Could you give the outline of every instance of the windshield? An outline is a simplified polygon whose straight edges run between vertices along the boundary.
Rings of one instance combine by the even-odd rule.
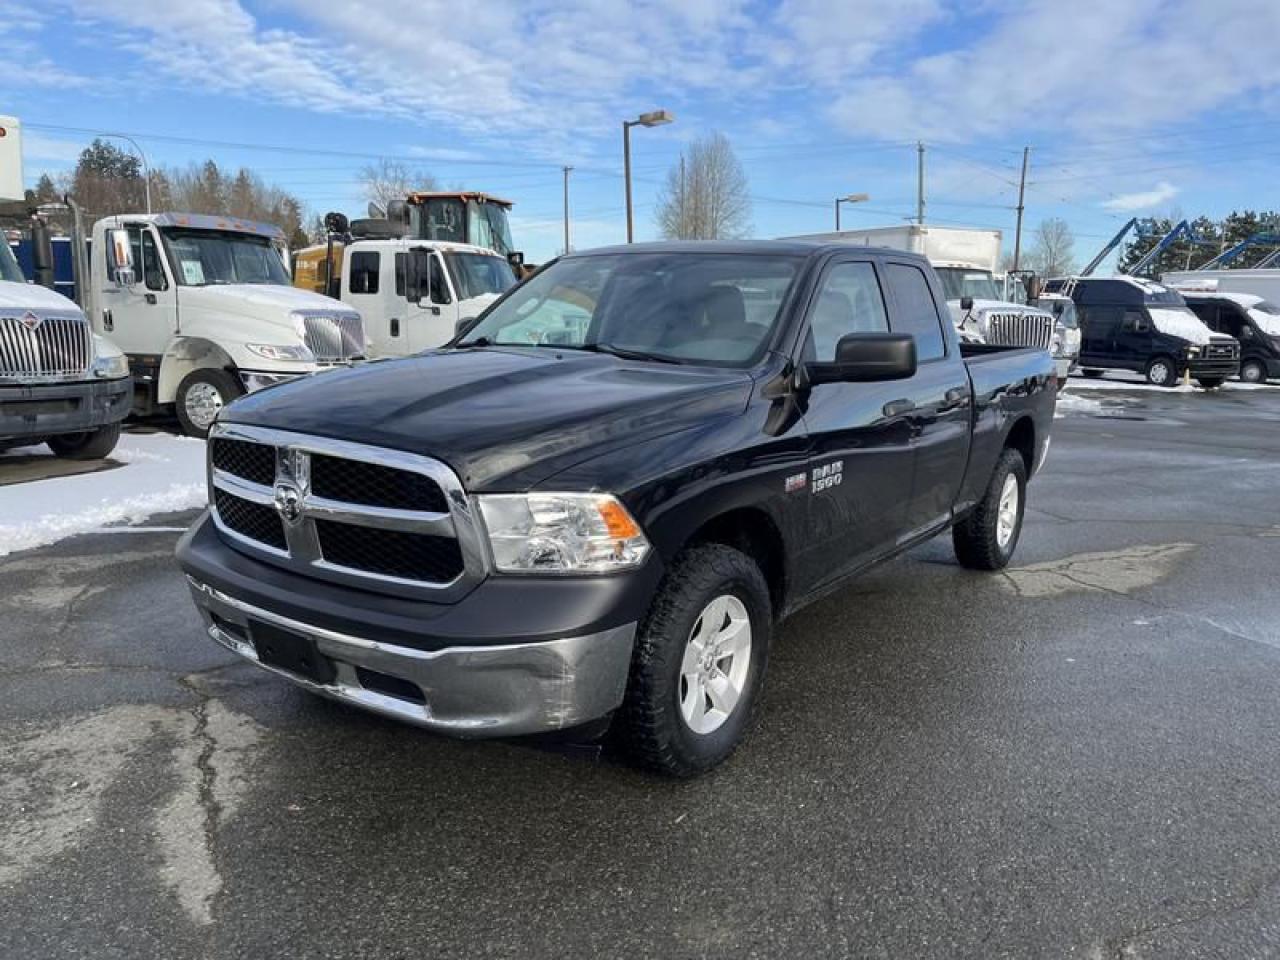
[[[1269,301],[1261,300],[1249,307],[1248,312],[1250,317],[1258,328],[1264,333],[1273,337],[1280,337],[1280,308]]]
[[[254,284],[287,285],[291,282],[280,254],[267,237],[235,232],[201,231],[168,228],[162,230],[179,284],[190,286],[221,284]]]
[[[743,254],[647,253],[573,257],[556,262],[530,278],[487,313],[458,346],[510,345],[591,350],[670,362],[703,363],[718,366],[745,366],[762,354],[772,334],[781,307],[799,267],[797,258]]]
[[[0,242],[0,280],[14,282],[25,282],[25,278],[18,264],[8,241]]]
[[[940,267],[935,269],[942,283],[947,301],[959,300],[965,297],[971,297],[976,300],[988,300],[999,301],[1003,300],[1003,293],[997,286],[993,277],[989,272],[964,268]]]
[[[504,256],[513,250],[506,209],[495,203],[482,203],[472,200],[469,204],[470,230],[469,243],[495,250]]]
[[[489,294],[501,294],[515,284],[515,276],[509,264],[501,257],[470,253],[449,252],[445,255],[459,298],[463,300]]]

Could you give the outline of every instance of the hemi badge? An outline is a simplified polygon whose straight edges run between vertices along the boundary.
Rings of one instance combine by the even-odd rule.
[[[44,320],[32,312],[28,311],[24,316],[20,318],[20,322],[29,330],[33,331],[40,327]]]
[[[784,488],[786,493],[792,493],[806,488],[806,478],[805,474],[801,473],[789,476],[785,479]]]

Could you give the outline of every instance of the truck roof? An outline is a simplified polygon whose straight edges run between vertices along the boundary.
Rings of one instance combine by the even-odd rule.
[[[412,191],[407,196],[407,201],[412,204],[418,204],[430,199],[443,199],[476,200],[480,202],[497,204],[509,209],[514,205],[512,201],[503,199],[478,191]]]
[[[284,240],[284,232],[280,227],[270,224],[226,216],[176,212],[161,212],[149,214],[119,214],[102,219],[108,220],[152,223],[158,227],[185,227],[195,229],[240,232],[258,235],[280,240]]]
[[[851,244],[821,239],[794,239],[775,240],[718,240],[696,241],[663,241],[626,244],[575,251],[567,256],[573,257],[603,255],[655,253],[659,252],[686,253],[764,254],[809,256],[834,252],[850,252]],[[925,258],[920,255],[886,247],[857,245],[857,252],[908,258],[925,263]]]

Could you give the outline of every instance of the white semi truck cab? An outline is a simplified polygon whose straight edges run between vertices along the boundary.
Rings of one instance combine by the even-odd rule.
[[[364,359],[369,351],[361,318],[355,309],[290,285],[282,232],[276,226],[226,217],[179,213],[111,215],[94,223],[85,308],[96,330],[114,340],[125,353],[140,390],[135,405],[143,412],[172,404],[186,433],[205,437],[221,407],[245,392]]]
[[[469,244],[402,238],[396,239],[358,240],[346,245],[342,262],[340,294],[342,301],[360,311],[370,338],[373,357],[405,356],[444,345],[453,339],[461,323],[477,316],[517,282],[507,259],[494,250]]]

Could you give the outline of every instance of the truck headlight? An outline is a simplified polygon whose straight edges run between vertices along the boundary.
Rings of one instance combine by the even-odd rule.
[[[314,355],[306,346],[299,344],[286,345],[258,344],[249,343],[245,346],[255,354],[266,359],[276,361],[293,361],[314,362]]]
[[[1188,357],[1194,357],[1198,356],[1201,352],[1200,346],[1193,346],[1195,345],[1186,347],[1186,353]]]
[[[611,495],[586,493],[481,494],[477,497],[497,571],[509,573],[598,574],[639,567],[651,546],[625,507]]]
[[[106,379],[119,379],[129,375],[129,366],[127,358],[112,342],[98,335],[93,336],[95,356],[92,368],[92,372],[95,377]]]

